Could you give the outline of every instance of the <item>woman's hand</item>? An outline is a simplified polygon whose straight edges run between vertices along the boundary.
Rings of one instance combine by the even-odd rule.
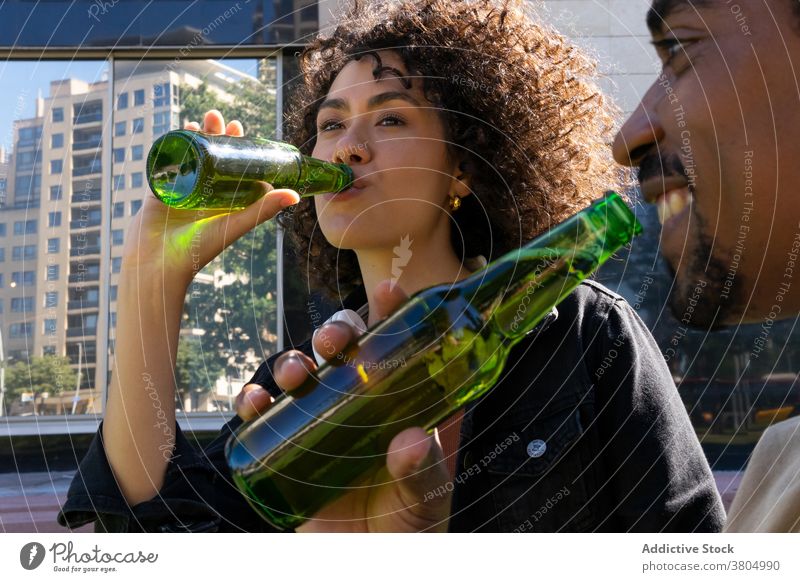
[[[445,491],[449,476],[444,462],[442,450],[435,435],[429,435],[421,428],[409,428],[394,437],[387,452],[386,466],[377,477],[383,485],[353,490],[325,507],[297,531],[348,531],[353,532],[446,531],[450,508],[450,495],[432,496],[426,494],[436,490]],[[309,373],[317,368],[316,362],[301,351],[290,350],[275,360],[274,377],[280,389],[289,392],[303,384]],[[360,332],[343,321],[321,326],[313,339],[315,349],[328,360],[333,360],[358,337]],[[238,415],[245,420],[251,420],[269,408],[273,400],[264,388],[256,384],[247,384],[236,398],[236,408]],[[374,296],[379,319],[383,319],[398,308],[408,298],[401,289],[388,280],[378,285]]]
[[[156,275],[165,274],[172,279],[188,286],[195,274],[228,246],[261,223],[273,217],[282,209],[299,201],[299,195],[291,190],[273,190],[269,184],[264,183],[265,196],[242,210],[231,212],[223,210],[179,210],[165,205],[152,195],[145,196],[142,207],[131,223],[123,254],[123,269],[143,269]],[[243,136],[243,130],[239,121],[232,121],[226,125],[220,111],[212,110],[205,114],[202,130],[207,133]],[[184,129],[200,130],[200,124],[191,121]]]

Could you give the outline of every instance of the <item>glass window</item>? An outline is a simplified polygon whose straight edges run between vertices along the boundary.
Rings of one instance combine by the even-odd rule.
[[[53,212],[48,212],[48,227],[57,227],[61,226],[61,211],[57,211]]]
[[[120,122],[116,122],[114,128],[114,136],[116,137],[120,137],[125,135],[126,129],[126,124],[125,120]]]
[[[0,223],[0,237],[3,237],[7,236],[6,223]]]
[[[127,109],[128,105],[128,96],[127,92],[119,94],[117,101],[117,109],[122,110]]]
[[[143,159],[143,145],[136,145],[131,147],[131,161],[139,161]]]
[[[170,83],[162,83],[153,86],[153,106],[155,107],[168,106],[170,103]]]
[[[116,257],[112,258],[112,267],[111,272],[114,273],[119,273],[121,268],[121,264],[122,258],[120,257]]]
[[[240,0],[239,4],[233,1],[201,0],[195,2],[142,0],[48,1],[47,26],[37,20],[34,26],[33,19],[39,15],[28,1],[17,0],[12,2],[6,1],[3,9],[2,34],[14,48],[66,47],[85,48],[113,46],[116,50],[132,49],[147,54],[155,47],[176,45],[175,61],[188,60],[194,48],[201,45],[204,50],[216,49],[220,55],[227,55],[231,46],[264,51],[263,44],[302,45],[320,29],[318,19],[307,21],[307,15],[317,14],[317,2],[310,0]],[[141,83],[117,88],[122,90],[145,85]]]
[[[115,229],[111,231],[112,239],[112,245],[114,246],[123,245],[124,232],[122,229]]]
[[[14,234],[17,235],[32,234],[36,234],[37,230],[37,220],[29,220],[25,221],[14,221]]]
[[[161,112],[157,112],[153,114],[153,132],[155,138],[170,130],[170,123],[171,117],[169,111],[165,111]]]
[[[143,172],[136,172],[131,174],[131,188],[141,188],[143,185]]]
[[[39,202],[41,183],[41,174],[37,173],[33,175],[21,176],[17,177],[15,183],[14,204],[17,206],[32,206]]]
[[[109,297],[110,301],[116,301],[117,299],[117,285],[111,285],[110,288],[109,293]]]
[[[61,185],[55,185],[50,187],[50,201],[57,201],[63,199],[63,189]]]
[[[12,249],[12,261],[32,260],[36,258],[36,245],[15,245]]]
[[[43,333],[46,335],[55,335],[57,326],[57,320],[53,318],[46,318],[43,322]]]
[[[22,148],[34,146],[38,146],[40,143],[42,132],[42,126],[30,126],[26,127],[20,127],[18,130],[18,139],[17,144],[18,148]]]
[[[51,160],[50,165],[50,174],[61,174],[63,167],[63,160]]]
[[[144,132],[144,118],[136,118],[132,120],[132,134],[138,134]]]
[[[35,281],[35,275],[34,271],[18,271],[12,273],[12,284],[15,288],[19,286],[24,287],[34,285]]]
[[[135,215],[139,210],[141,208],[142,202],[141,200],[135,200],[131,201],[131,216]]]
[[[60,238],[48,238],[47,245],[47,254],[54,254],[60,251]]]
[[[15,313],[25,313],[33,311],[33,297],[25,297],[21,298],[17,297],[13,297],[11,300],[11,311]]]
[[[46,292],[44,300],[44,308],[54,308],[58,306],[58,292],[55,291],[51,292]]]
[[[116,202],[113,206],[113,218],[120,218],[124,216],[124,202]]]
[[[18,153],[16,160],[17,162],[16,171],[31,171],[40,161],[38,151],[24,151]]]
[[[124,173],[119,175],[114,175],[113,180],[113,186],[114,190],[121,190],[125,188],[125,177]]]
[[[63,147],[64,143],[64,135],[61,133],[55,133],[57,134],[52,134],[51,139],[51,148],[59,148]]]
[[[73,156],[73,177],[92,175],[90,174],[100,174],[102,171],[102,162],[100,156],[94,153],[88,153],[86,154]]]
[[[144,89],[139,89],[134,91],[134,105],[139,106],[144,105],[145,101],[145,93]]]
[[[0,247],[0,262],[5,262],[5,247]]]
[[[46,270],[46,281],[57,281],[59,278],[60,268],[59,270],[60,265],[54,264],[56,265],[47,265]]]
[[[73,125],[94,124],[103,122],[102,98],[90,100],[85,98],[79,102],[73,105],[73,111],[74,115],[73,120]]]
[[[52,108],[52,121],[55,122],[63,122],[64,118],[64,111],[62,107]]]
[[[115,148],[113,151],[113,163],[119,163],[124,162],[125,158],[125,148]]]
[[[10,325],[9,330],[9,336],[15,339],[29,337],[32,335],[32,322],[24,322],[22,323],[14,323]]]

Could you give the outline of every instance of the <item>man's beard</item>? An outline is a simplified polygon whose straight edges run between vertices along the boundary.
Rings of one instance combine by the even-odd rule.
[[[715,255],[713,241],[704,233],[703,222],[695,213],[693,222],[697,225],[698,234],[696,247],[689,260],[688,267],[679,275],[667,260],[667,267],[673,278],[674,283],[669,299],[670,309],[674,317],[684,325],[695,328],[713,330],[724,327],[731,321],[730,317],[744,308],[742,304],[743,294],[740,278],[736,272],[731,281],[725,285],[732,271],[730,261],[726,261]],[[717,244],[716,251],[720,250]]]
[[[688,266],[678,276],[669,261],[665,261],[674,281],[669,300],[671,312],[683,325],[710,330],[724,327],[730,316],[739,313],[744,306],[742,288],[738,275],[735,271],[732,281],[726,282],[732,269],[730,262],[719,257],[725,252],[705,234],[709,230],[705,222],[692,205],[691,227],[688,235],[697,241],[694,251],[688,259]],[[696,199],[694,186],[679,155],[661,151],[654,146],[639,162],[638,178],[641,183],[654,179],[678,176],[685,177],[692,195]]]

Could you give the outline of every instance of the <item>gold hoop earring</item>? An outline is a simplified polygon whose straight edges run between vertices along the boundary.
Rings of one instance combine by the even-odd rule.
[[[457,211],[460,208],[461,204],[461,199],[459,196],[455,195],[451,195],[450,197],[449,204],[450,210],[453,212]]]

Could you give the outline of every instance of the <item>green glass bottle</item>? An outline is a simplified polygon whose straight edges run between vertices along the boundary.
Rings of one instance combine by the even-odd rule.
[[[269,183],[275,188],[290,188],[305,196],[345,190],[353,183],[353,172],[347,165],[331,163],[302,155],[297,148],[289,144],[261,139],[215,135],[185,130],[173,130],[156,139],[149,153],[146,166],[148,181],[155,196],[169,206],[184,209],[223,209],[234,210],[244,208],[267,193],[264,183]]]
[[[366,332],[335,361],[324,364],[297,390],[280,398],[262,417],[241,426],[226,444],[226,455],[235,482],[253,507],[269,522],[280,529],[294,528],[367,476],[377,479],[392,437],[408,427],[419,426],[431,431],[461,407],[486,393],[498,379],[511,348],[595,269],[642,230],[639,222],[616,193],[609,194],[523,247],[505,255],[458,283],[436,286],[416,293],[394,314]]]

